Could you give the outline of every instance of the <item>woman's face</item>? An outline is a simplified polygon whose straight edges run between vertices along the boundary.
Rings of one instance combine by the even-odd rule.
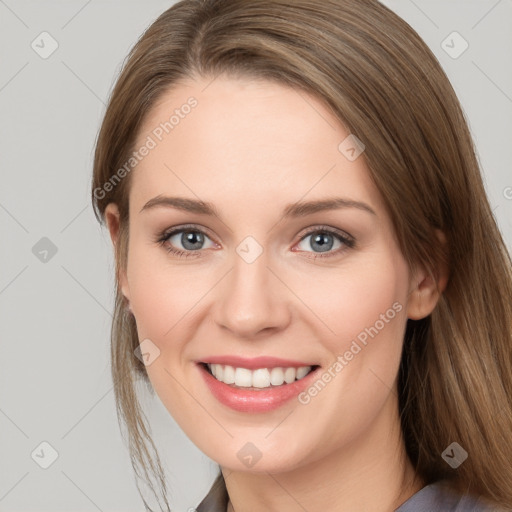
[[[191,440],[206,454],[227,469],[284,472],[372,440],[381,442],[398,422],[395,386],[406,322],[411,304],[412,277],[394,238],[391,222],[357,145],[321,102],[301,92],[273,83],[219,77],[214,80],[189,80],[165,95],[147,117],[136,144],[142,158],[131,175],[128,262],[120,282],[134,314],[151,384],[167,409]],[[211,376],[203,363],[215,363],[213,369],[226,384]],[[107,214],[115,216],[115,205],[110,205]]]

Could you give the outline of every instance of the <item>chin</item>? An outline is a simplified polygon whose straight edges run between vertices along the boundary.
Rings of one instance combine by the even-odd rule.
[[[276,438],[274,444],[265,439],[250,441],[250,437],[238,438],[218,449],[212,449],[211,444],[205,454],[220,465],[224,469],[238,472],[257,473],[284,473],[295,470],[311,461],[305,450],[306,446],[302,443],[297,445],[285,443],[282,439]]]

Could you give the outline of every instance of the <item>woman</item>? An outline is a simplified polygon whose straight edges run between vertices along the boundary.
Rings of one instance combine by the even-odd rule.
[[[97,141],[92,191],[97,218],[108,226],[116,254],[116,304],[112,332],[112,367],[119,417],[126,426],[134,469],[150,483],[164,510],[169,510],[164,476],[135,392],[136,378],[148,383],[189,438],[222,469],[199,511],[304,510],[371,511],[464,510],[512,509],[512,351],[512,264],[488,203],[467,125],[454,91],[433,54],[410,26],[377,1],[319,0],[185,0],[171,7],[151,25],[133,49],[114,88]],[[149,480],[156,476],[160,495]]]

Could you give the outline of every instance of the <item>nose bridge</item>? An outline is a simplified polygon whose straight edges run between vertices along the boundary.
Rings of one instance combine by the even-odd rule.
[[[279,286],[283,286],[268,268],[271,264],[268,252],[252,237],[247,237],[236,248],[236,253],[233,257],[233,268],[226,278],[219,300],[219,305],[216,316],[218,324],[231,330],[233,334],[239,337],[249,337],[257,335],[262,329],[283,327],[290,320],[285,297],[283,295],[283,290],[277,290]]]

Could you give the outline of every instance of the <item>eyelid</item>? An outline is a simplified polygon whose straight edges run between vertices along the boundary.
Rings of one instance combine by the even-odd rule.
[[[341,257],[346,252],[351,249],[354,249],[356,245],[356,238],[345,231],[330,226],[318,225],[310,228],[304,233],[301,235],[299,240],[292,249],[293,252],[303,252],[308,255],[305,258],[314,260],[321,259],[326,259]],[[297,245],[304,241],[306,238],[315,233],[327,233],[337,239],[341,244],[343,246],[335,250],[321,252],[305,251],[294,249],[296,245]]]
[[[320,232],[326,232],[340,236],[343,239],[349,240],[355,242],[355,238],[347,232],[330,226],[324,225],[317,225],[307,229],[300,237],[300,241],[307,236],[313,233]]]
[[[187,224],[183,225],[180,225],[169,228],[162,231],[157,235],[157,242],[163,238],[168,238],[173,235],[182,231],[197,231],[202,233],[207,236],[215,242],[215,237],[209,229],[201,225],[197,224]]]
[[[321,253],[310,252],[317,256],[309,257],[310,259],[334,257],[347,249],[354,247],[356,242],[355,238],[347,232],[327,225],[316,225],[307,228],[300,236],[298,241],[294,243],[294,247],[301,242],[308,236],[312,234],[321,232],[328,233],[338,238],[346,247],[333,251],[326,251],[325,256]],[[211,239],[214,244],[219,245],[211,235],[209,229],[199,224],[185,224],[166,229],[156,236],[155,242],[159,243],[163,245],[168,241],[170,237],[183,231],[196,231],[201,233]],[[169,252],[182,253],[198,256],[206,249],[202,249],[195,251],[185,251],[176,248],[172,249],[167,249]],[[295,251],[293,252],[304,252],[309,253],[309,251]]]

